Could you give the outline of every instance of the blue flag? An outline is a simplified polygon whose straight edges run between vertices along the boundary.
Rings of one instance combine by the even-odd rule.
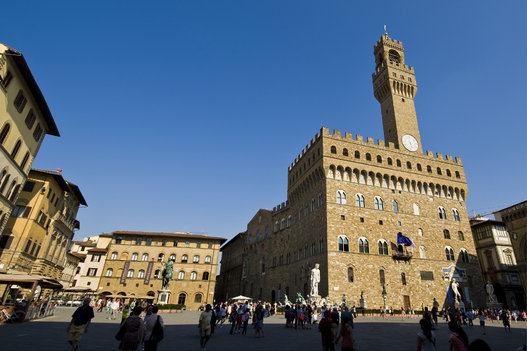
[[[409,238],[405,236],[400,232],[398,232],[397,235],[397,244],[402,244],[406,246],[412,246],[413,244],[413,243]]]

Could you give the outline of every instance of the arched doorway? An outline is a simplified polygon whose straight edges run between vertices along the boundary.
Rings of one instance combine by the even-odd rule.
[[[184,293],[180,293],[178,297],[178,304],[183,305],[185,305],[186,298],[186,294]]]

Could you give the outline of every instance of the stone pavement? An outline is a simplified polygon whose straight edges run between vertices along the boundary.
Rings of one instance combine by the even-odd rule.
[[[254,330],[249,327],[247,336],[237,335],[229,335],[229,325],[217,328],[207,347],[207,351],[231,350],[300,350],[304,351],[321,350],[320,336],[316,328],[308,330],[297,330],[284,328],[284,319],[281,315],[267,318],[264,324],[265,338],[254,339]],[[18,324],[8,324],[0,326],[0,351],[31,350],[68,350],[66,327],[75,308],[67,307],[59,307],[54,316],[40,320]],[[403,320],[399,317],[385,320],[378,317],[360,317],[355,320],[354,334],[357,350],[385,350],[396,351],[416,350],[416,335],[419,330],[418,318],[412,318]],[[158,351],[171,350],[179,351],[200,350],[197,323],[199,312],[187,311],[181,313],[162,314],[166,324],[166,337],[159,345]],[[478,325],[471,328],[464,327],[471,341],[477,338],[482,338],[496,351],[513,351],[527,342],[527,322],[512,322],[512,334],[506,334],[501,323],[493,323],[487,322],[487,335],[482,335]],[[119,326],[119,320],[106,320],[106,313],[96,313],[96,316],[88,332],[80,342],[79,351],[88,350],[118,350],[118,342],[114,338]],[[438,351],[449,351],[448,339],[449,330],[443,321],[436,332]],[[341,350],[339,345],[335,350]]]

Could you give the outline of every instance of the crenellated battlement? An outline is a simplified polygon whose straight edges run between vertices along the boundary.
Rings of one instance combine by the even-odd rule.
[[[284,201],[286,202],[283,202],[274,207],[273,208],[272,212],[275,213],[281,212],[287,209],[288,207],[288,201]]]
[[[343,133],[339,130],[335,130],[331,133],[328,127],[322,127],[319,133],[316,134],[315,138],[311,140],[311,143],[304,148],[301,153],[288,168],[290,172],[295,166],[310,149],[320,138],[327,137],[335,139],[339,139],[343,141],[382,148],[386,150],[399,152],[404,151],[398,148],[396,148],[393,142],[389,142],[387,146],[383,140],[379,139],[376,141],[371,137],[366,137],[366,141],[364,141],[364,137],[358,134],[353,135],[352,133],[346,132]],[[435,154],[431,151],[426,151],[426,154],[421,156],[426,156],[434,159],[438,161],[445,161],[454,163],[458,165],[462,166],[462,160],[458,157],[453,157],[450,155],[444,155],[440,152]]]

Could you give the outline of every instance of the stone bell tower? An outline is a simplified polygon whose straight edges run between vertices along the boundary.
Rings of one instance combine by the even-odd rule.
[[[385,143],[392,142],[399,148],[422,154],[422,148],[415,109],[414,99],[417,89],[414,68],[406,65],[402,42],[391,39],[386,32],[374,46],[374,53],[376,65],[375,72],[372,76],[375,97],[380,102],[382,115]]]

